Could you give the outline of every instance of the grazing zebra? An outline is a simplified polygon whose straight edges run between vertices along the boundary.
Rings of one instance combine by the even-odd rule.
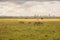
[[[43,24],[42,22],[34,22],[34,25],[38,25]]]
[[[19,21],[20,24],[24,24],[24,22],[23,21]]]
[[[45,18],[40,18],[43,19]]]

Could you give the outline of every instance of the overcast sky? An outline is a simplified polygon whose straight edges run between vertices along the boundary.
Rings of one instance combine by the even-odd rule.
[[[0,0],[1,1],[9,1],[14,2],[23,3],[27,1],[41,1],[39,2],[44,1],[60,1],[60,0]]]
[[[60,0],[0,0],[1,1],[60,1]]]
[[[43,16],[48,16],[50,13],[52,17],[54,14],[56,16],[60,16],[60,0],[0,0],[0,16],[34,16],[35,14]]]

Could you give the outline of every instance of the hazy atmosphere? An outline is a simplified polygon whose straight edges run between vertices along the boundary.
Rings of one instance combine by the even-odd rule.
[[[60,16],[60,0],[0,0],[0,16],[34,16],[35,14],[41,16],[49,16],[49,14],[52,16]]]
[[[60,0],[0,0],[0,40],[60,40]]]

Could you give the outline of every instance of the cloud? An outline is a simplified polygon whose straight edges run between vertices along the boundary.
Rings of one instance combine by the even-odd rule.
[[[14,2],[0,2],[0,16],[34,16],[35,14],[44,16],[45,14],[47,16],[49,14],[53,15],[60,16],[60,2],[56,1],[43,2],[33,1],[28,1],[23,4],[19,4]]]
[[[17,2],[22,1],[60,1],[60,0],[1,0],[0,1],[12,1],[16,2],[17,1]]]

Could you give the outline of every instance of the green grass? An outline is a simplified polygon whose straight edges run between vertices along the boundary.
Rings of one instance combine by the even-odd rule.
[[[60,40],[60,22],[59,21],[55,22],[41,22],[44,24],[41,24],[37,25],[33,23],[35,22],[33,22],[29,24],[28,22],[24,22],[23,24],[21,23],[18,22],[20,21],[0,21],[0,40]]]

